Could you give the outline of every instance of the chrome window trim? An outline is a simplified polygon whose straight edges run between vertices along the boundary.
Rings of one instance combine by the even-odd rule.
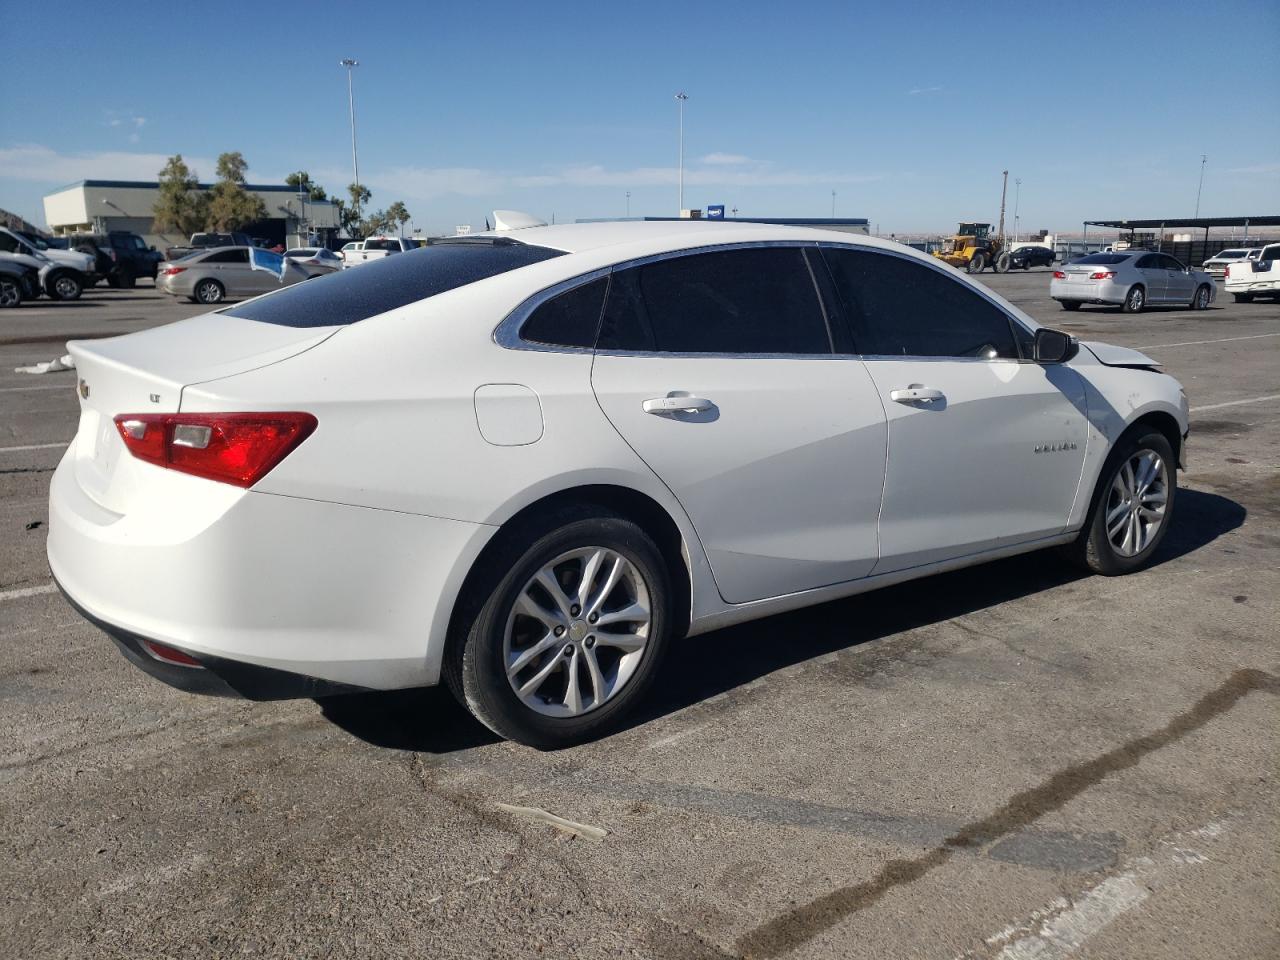
[[[1010,358],[954,357],[930,355],[881,355],[831,352],[816,354],[776,353],[697,353],[657,351],[605,350],[592,348],[545,344],[523,339],[519,330],[534,311],[550,299],[614,272],[674,258],[711,252],[764,248],[845,249],[891,256],[912,262],[965,285],[1033,339],[1034,331],[989,296],[978,284],[950,274],[937,265],[896,251],[854,243],[807,239],[802,240],[750,241],[683,248],[626,260],[561,281],[527,297],[498,324],[493,333],[494,342],[505,349],[564,354],[595,354],[603,356],[641,358],[775,360],[839,360],[1037,364],[1034,359]]]
[[[569,354],[593,354],[608,356],[689,359],[693,358],[766,359],[836,359],[850,356],[828,352],[816,354],[783,353],[779,354],[751,353],[686,353],[661,351],[604,350],[571,346],[543,344],[520,337],[520,329],[532,313],[545,302],[576,287],[619,271],[679,257],[743,249],[786,248],[816,249],[820,242],[811,240],[779,240],[775,241],[748,241],[700,246],[667,251],[626,260],[557,283],[526,298],[494,329],[493,342],[506,349]],[[815,286],[815,294],[821,311],[825,310],[820,293]],[[828,322],[824,314],[824,325]]]

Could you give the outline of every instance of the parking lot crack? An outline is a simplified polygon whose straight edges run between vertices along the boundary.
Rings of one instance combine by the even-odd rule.
[[[1144,757],[1175,743],[1227,711],[1252,692],[1280,693],[1280,677],[1255,669],[1241,669],[1158,730],[1129,741],[1090,760],[1067,766],[1036,786],[1016,794],[989,815],[963,827],[935,847],[914,858],[890,860],[869,880],[840,888],[786,912],[744,934],[736,945],[747,957],[775,957],[794,949],[855,913],[872,906],[896,888],[911,884],[947,862],[959,851],[986,847],[1063,806],[1106,778],[1137,765]]]

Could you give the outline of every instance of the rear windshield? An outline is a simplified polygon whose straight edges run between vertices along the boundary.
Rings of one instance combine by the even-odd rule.
[[[1224,250],[1215,255],[1214,259],[1232,259],[1244,257],[1248,251],[1241,249],[1243,250]]]
[[[373,261],[356,269],[337,272],[300,283],[268,296],[239,304],[221,311],[228,315],[290,327],[315,327],[350,324],[388,311],[496,275],[563,255],[563,251],[505,240],[476,240],[465,242],[440,242],[402,255]]]
[[[1073,261],[1076,264],[1089,264],[1112,265],[1124,262],[1134,255],[1129,253],[1095,253]]]

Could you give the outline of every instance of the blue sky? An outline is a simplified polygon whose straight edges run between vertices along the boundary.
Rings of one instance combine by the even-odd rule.
[[[624,214],[628,189],[632,215],[671,215],[676,211],[677,109],[673,94],[686,90],[686,206],[720,203],[759,216],[829,216],[834,189],[837,215],[867,217],[884,232],[948,231],[959,219],[996,220],[1002,169],[1010,169],[1010,217],[1018,177],[1022,229],[1078,230],[1081,219],[1191,215],[1202,154],[1207,154],[1201,215],[1280,214],[1280,5],[1273,2],[1023,3],[644,3],[361,3],[219,4],[43,3],[1,0],[6,26],[6,95],[0,99],[0,206],[43,224],[42,194],[82,178],[153,179],[167,155],[180,152],[209,180],[219,151],[240,150],[250,163],[250,182],[276,182],[301,167],[332,192],[352,180],[344,55],[359,59],[355,80],[361,175],[379,207],[402,198],[419,228],[434,233],[482,221],[493,208],[516,208],[559,220]]]

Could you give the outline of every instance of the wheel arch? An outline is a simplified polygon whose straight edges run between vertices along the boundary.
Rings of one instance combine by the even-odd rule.
[[[1134,419],[1131,423],[1127,425],[1121,436],[1132,434],[1143,428],[1153,428],[1159,431],[1167,439],[1174,454],[1176,464],[1183,464],[1182,451],[1182,433],[1177,419],[1171,414],[1163,410],[1151,410]]]
[[[693,575],[693,551],[699,548],[690,544],[670,511],[648,494],[631,487],[608,483],[592,483],[564,488],[545,495],[523,506],[502,522],[473,560],[452,601],[444,641],[444,663],[448,663],[451,649],[465,638],[467,620],[475,613],[478,582],[489,573],[489,567],[496,557],[533,524],[567,506],[594,507],[631,519],[652,538],[671,573],[671,585],[674,596],[672,638],[681,638],[688,632],[692,617]]]

